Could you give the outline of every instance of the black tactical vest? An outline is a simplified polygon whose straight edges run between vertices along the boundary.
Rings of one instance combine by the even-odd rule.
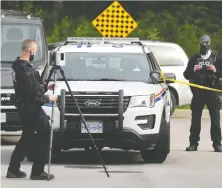
[[[216,60],[216,54],[214,54],[213,51],[208,59],[203,59],[200,54],[197,54],[197,63],[195,64],[200,65],[201,65],[202,69],[196,72],[197,76],[197,80],[196,80],[199,84],[204,85],[210,86],[214,86],[214,84],[216,77],[214,72],[213,74],[213,72],[209,70],[208,71],[206,66],[209,65],[214,65],[214,64]]]
[[[24,88],[24,80],[21,79],[25,79],[22,77],[22,78],[18,75],[21,74],[25,74],[23,73],[22,73],[26,68],[31,67],[32,67],[32,65],[25,62],[25,61],[17,59],[13,64],[12,67],[12,76],[14,88],[15,94],[15,105],[16,107],[20,104],[30,103],[30,99],[29,99],[25,97],[26,95],[24,94],[30,91],[26,91],[26,88]]]

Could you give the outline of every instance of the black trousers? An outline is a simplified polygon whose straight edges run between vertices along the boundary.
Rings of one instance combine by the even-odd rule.
[[[189,139],[191,144],[197,144],[197,146],[200,139],[201,123],[202,110],[203,111],[205,105],[206,105],[209,111],[210,116],[211,120],[211,130],[210,128],[211,135],[211,139],[213,143],[213,147],[220,145],[221,145],[221,137],[220,116],[220,101],[219,94],[216,92],[194,88],[192,90],[193,96],[191,104],[192,118],[190,130],[190,135]]]
[[[50,128],[49,119],[41,107],[37,107],[39,108],[20,108],[19,107],[18,112],[21,118],[21,122],[23,127],[23,129],[21,137],[16,146],[12,154],[10,162],[9,167],[8,169],[13,172],[15,172],[20,169],[21,163],[24,159],[26,155],[31,153],[29,152],[35,152],[33,153],[32,153],[34,162],[32,168],[31,174],[34,175],[39,175],[44,169],[47,159],[49,148],[50,132]]]

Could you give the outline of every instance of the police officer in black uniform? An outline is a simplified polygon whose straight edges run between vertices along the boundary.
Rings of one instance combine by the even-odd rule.
[[[202,112],[204,108],[205,104],[209,110],[209,112],[211,119],[211,139],[213,143],[213,147],[215,152],[222,152],[221,141],[220,113],[220,102],[219,95],[217,92],[191,87],[192,92],[193,96],[191,104],[192,117],[191,124],[189,142],[190,140],[190,146],[186,148],[186,151],[197,151],[198,143],[200,139],[201,121]],[[222,58],[213,52],[212,52],[210,47],[211,41],[210,37],[207,35],[203,35],[200,39],[200,52],[191,57],[189,61],[186,69],[184,72],[184,76],[189,82],[217,89],[219,86],[219,80],[222,76]]]
[[[46,163],[49,150],[50,130],[49,118],[48,117],[43,110],[41,106],[45,103],[47,103],[50,101],[56,103],[57,100],[57,96],[48,96],[43,94],[49,89],[53,89],[54,84],[50,84],[48,88],[45,88],[40,79],[39,73],[35,71],[35,70],[29,62],[32,61],[37,50],[37,43],[33,40],[28,39],[23,42],[22,47],[22,56],[15,61],[12,66],[13,72],[13,82],[15,91],[16,103],[15,105],[21,118],[21,122],[23,127],[21,138],[17,144],[12,154],[6,177],[9,178],[26,178],[26,173],[21,171],[20,168],[21,163],[30,151],[31,148],[35,148],[34,161],[31,172],[30,179],[37,180],[47,180],[48,174],[44,170],[45,163]],[[50,174],[48,178],[53,179],[54,175]]]

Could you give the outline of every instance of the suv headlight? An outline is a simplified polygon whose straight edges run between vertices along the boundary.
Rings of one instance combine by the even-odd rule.
[[[155,103],[155,94],[150,94],[152,95],[141,96],[137,96],[131,97],[130,103],[129,104],[129,108],[136,107],[145,107],[150,108],[154,107]]]

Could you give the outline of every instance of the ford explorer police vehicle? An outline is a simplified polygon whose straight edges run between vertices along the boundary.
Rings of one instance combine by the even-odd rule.
[[[155,162],[160,163],[164,162],[170,150],[170,94],[168,86],[164,83],[160,73],[161,69],[152,51],[138,40],[128,38],[124,39],[79,38],[74,37],[69,37],[64,45],[57,47],[53,52],[52,64],[62,67],[69,85],[84,117],[88,128],[93,137],[98,148],[102,149],[103,147],[116,148],[127,150],[140,150],[142,158],[146,162]],[[65,82],[62,75],[57,70],[56,77],[56,82],[57,86],[54,92],[59,96],[59,101],[54,109],[54,123],[52,124],[54,131],[52,151],[54,155],[58,154],[61,150],[67,150],[73,148],[87,148],[93,146],[88,134],[82,122],[76,106],[73,102]],[[52,109],[51,104],[46,104],[42,107],[51,119]],[[175,79],[175,75],[170,73],[165,73],[165,77]],[[51,90],[46,94],[52,94]]]
[[[37,41],[38,45],[38,50],[36,55],[32,63],[35,69],[40,72],[40,74],[44,71],[46,66],[48,57],[43,22],[40,18],[19,11],[9,10],[1,10],[1,133],[6,134],[8,133],[13,134],[17,131],[21,130],[20,120],[16,109],[14,105],[15,103],[14,91],[11,73],[12,70],[11,67],[14,60],[21,55],[22,49],[22,42],[26,39],[33,39]]]

